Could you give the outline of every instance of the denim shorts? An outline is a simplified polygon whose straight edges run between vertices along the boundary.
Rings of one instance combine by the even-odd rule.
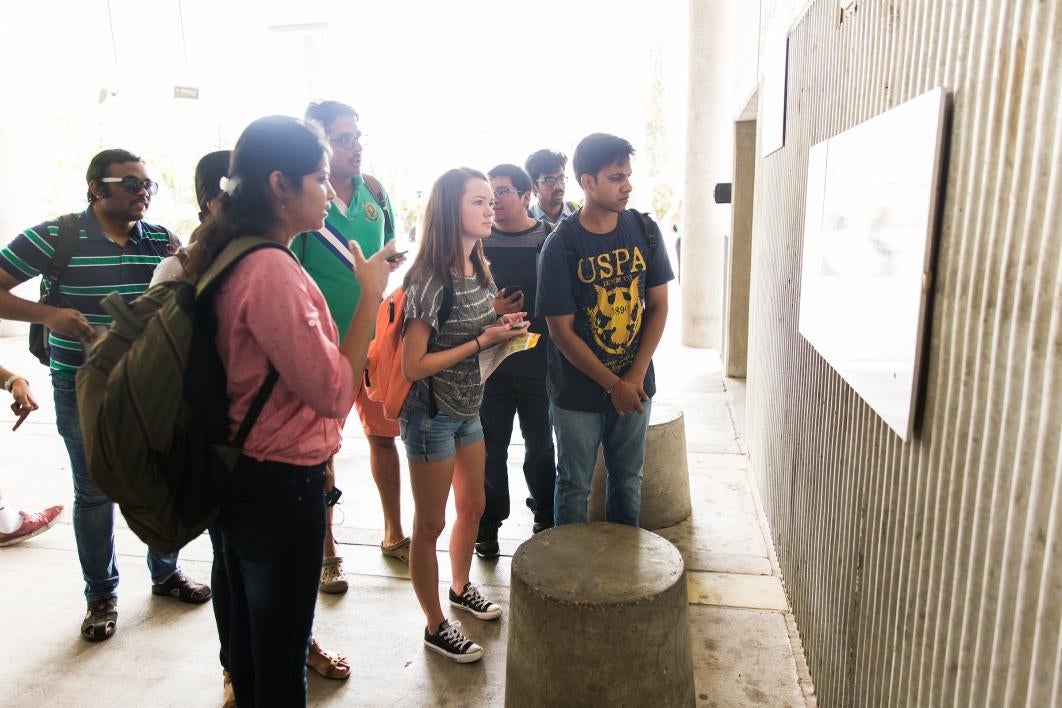
[[[408,396],[400,414],[401,437],[405,446],[408,460],[420,462],[435,462],[451,459],[455,456],[457,447],[463,447],[479,442],[484,438],[479,415],[467,420],[458,420],[439,410],[434,418],[429,415],[427,397],[415,385]]]

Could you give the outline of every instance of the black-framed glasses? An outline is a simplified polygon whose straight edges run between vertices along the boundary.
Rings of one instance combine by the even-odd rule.
[[[493,191],[495,198],[498,199],[505,197],[511,194],[515,194],[519,196],[521,192],[513,188],[504,186],[498,188]]]
[[[566,179],[564,175],[552,176],[545,176],[537,180],[537,183],[541,186],[554,186],[557,184],[564,184]]]
[[[349,150],[353,148],[364,136],[364,132],[358,132],[354,133],[344,133],[330,139],[331,142]]]
[[[122,177],[103,177],[99,181],[103,183],[115,183],[119,184],[128,192],[135,195],[139,193],[142,189],[146,191],[150,197],[157,194],[159,186],[157,182],[149,179],[142,180],[130,175]]]

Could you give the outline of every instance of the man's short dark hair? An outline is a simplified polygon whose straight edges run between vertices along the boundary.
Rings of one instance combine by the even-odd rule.
[[[531,179],[525,170],[516,165],[507,163],[497,165],[488,172],[488,178],[508,178],[518,193],[522,194],[531,190]]]
[[[603,169],[611,165],[628,161],[635,151],[631,143],[624,139],[608,134],[596,133],[588,136],[581,140],[577,146],[573,158],[573,168],[577,182],[583,174],[589,174],[596,179],[598,173]]]
[[[221,178],[227,176],[231,155],[231,150],[222,150],[209,153],[201,158],[195,169],[195,186],[197,201],[200,209],[199,220],[204,221],[208,212],[207,204],[221,192],[220,182]]]
[[[536,182],[543,174],[552,173],[565,168],[568,160],[567,156],[562,153],[549,150],[550,149],[541,149],[531,154],[527,159],[525,163],[526,170],[529,175],[532,182]]]
[[[90,186],[92,181],[97,181],[104,178],[107,167],[113,164],[119,164],[127,162],[143,162],[140,157],[124,149],[108,149],[98,153],[92,158],[86,173],[86,183]],[[91,205],[96,199],[90,187],[87,191],[87,199]]]
[[[318,102],[311,102],[306,110],[305,119],[319,124],[326,135],[330,132],[333,124],[339,117],[350,116],[356,122],[360,121],[359,114],[349,105],[338,101],[326,100]]]

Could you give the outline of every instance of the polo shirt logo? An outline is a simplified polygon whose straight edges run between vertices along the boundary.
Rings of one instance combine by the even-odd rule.
[[[371,202],[364,205],[364,209],[366,217],[369,221],[377,221],[379,218],[379,211],[376,204]]]

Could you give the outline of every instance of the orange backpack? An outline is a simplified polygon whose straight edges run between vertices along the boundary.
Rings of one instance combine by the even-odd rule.
[[[376,321],[375,337],[369,346],[364,381],[367,396],[372,400],[383,404],[385,418],[397,421],[413,383],[406,379],[402,367],[402,345],[405,326],[405,290],[400,285],[379,306]],[[448,286],[443,292],[437,320],[440,330],[449,316],[452,305],[452,291]],[[429,377],[429,390],[431,394],[430,410],[433,418],[437,409]]]

